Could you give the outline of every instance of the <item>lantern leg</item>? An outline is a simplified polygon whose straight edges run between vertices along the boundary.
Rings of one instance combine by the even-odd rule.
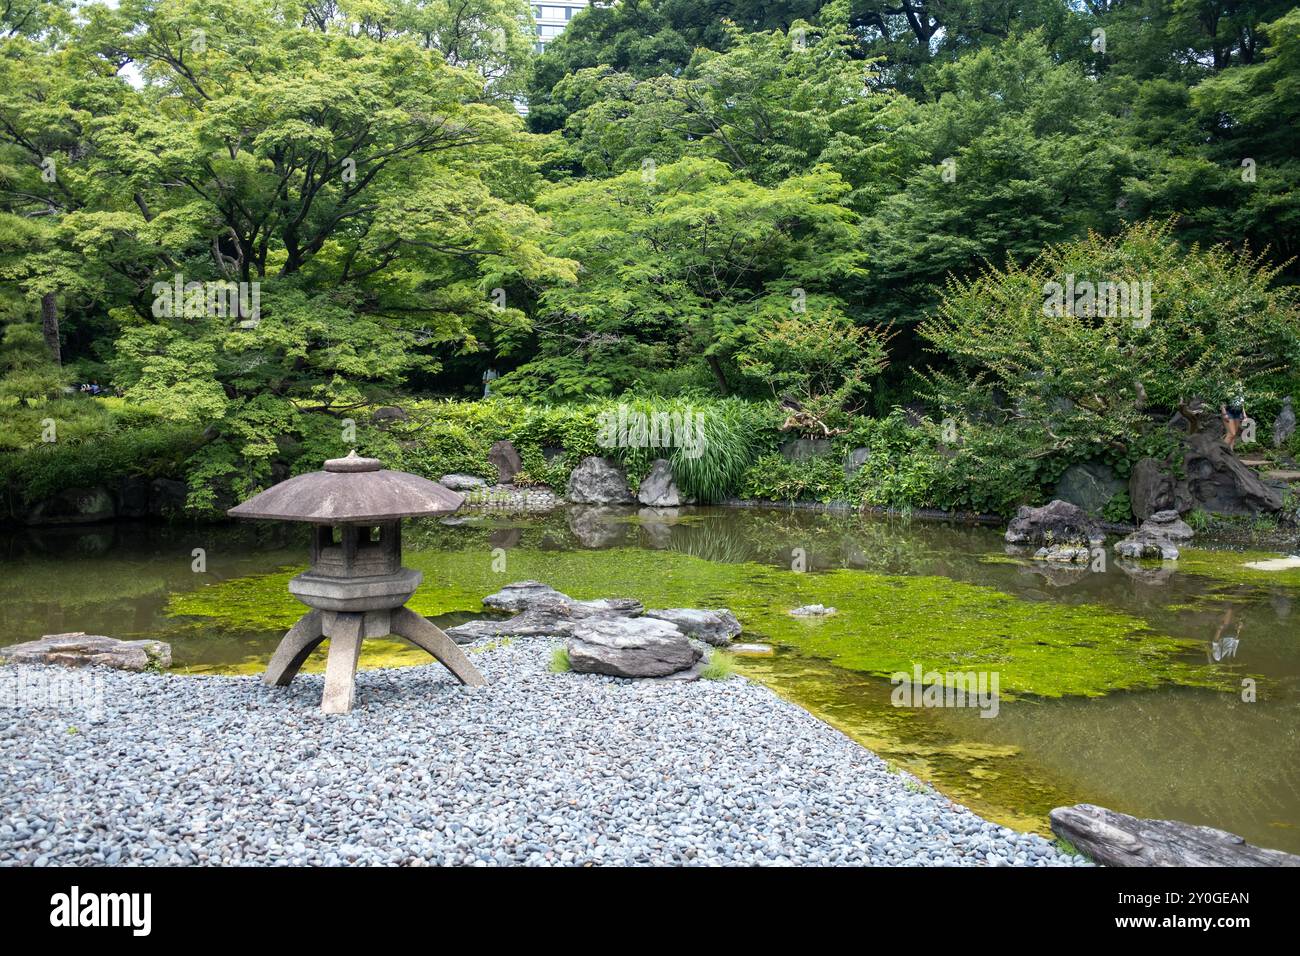
[[[393,611],[392,620],[392,632],[426,651],[453,673],[462,684],[475,687],[486,686],[486,680],[455,642],[430,621],[405,606]]]
[[[337,613],[330,629],[330,642],[321,707],[322,712],[329,714],[341,714],[350,712],[354,703],[355,689],[355,675],[364,635],[364,615],[360,613]]]
[[[309,655],[324,639],[320,610],[312,610],[299,619],[282,639],[273,655],[263,678],[264,683],[269,686],[288,686]]]

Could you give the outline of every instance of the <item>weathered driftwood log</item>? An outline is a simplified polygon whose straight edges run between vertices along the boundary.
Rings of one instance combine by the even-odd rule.
[[[1052,809],[1050,819],[1052,831],[1096,862],[1108,866],[1241,866],[1300,866],[1300,856],[1250,845],[1241,837],[1219,829],[1167,820],[1142,819],[1088,804]]]

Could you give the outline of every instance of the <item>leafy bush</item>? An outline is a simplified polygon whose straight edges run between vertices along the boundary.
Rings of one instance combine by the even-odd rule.
[[[740,495],[745,498],[790,502],[804,500],[827,502],[846,499],[848,492],[844,472],[839,462],[832,456],[815,457],[800,461],[790,461],[779,454],[767,454],[758,459],[743,475],[740,484]]]

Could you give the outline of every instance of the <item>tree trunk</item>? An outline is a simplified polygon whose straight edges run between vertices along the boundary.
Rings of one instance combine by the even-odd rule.
[[[55,294],[51,292],[44,295],[41,301],[42,331],[45,343],[50,352],[52,360],[56,366],[61,366],[61,352],[59,330],[59,321]]]
[[[715,356],[710,355],[706,357],[707,363],[714,376],[722,397],[728,397],[730,394],[730,389],[722,368],[720,363]]]

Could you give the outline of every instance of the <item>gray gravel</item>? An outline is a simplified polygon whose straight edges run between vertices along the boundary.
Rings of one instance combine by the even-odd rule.
[[[992,824],[906,776],[889,772],[883,761],[800,708],[737,676],[724,682],[635,681],[548,671],[552,644],[538,639],[502,646],[477,644],[473,658],[490,682],[487,688],[465,690],[438,665],[360,673],[358,709],[345,717],[320,715],[321,676],[302,675],[287,689],[265,689],[258,679],[102,672],[104,707],[95,715],[0,704],[0,864],[559,864],[708,864],[1081,865],[1043,839]]]

